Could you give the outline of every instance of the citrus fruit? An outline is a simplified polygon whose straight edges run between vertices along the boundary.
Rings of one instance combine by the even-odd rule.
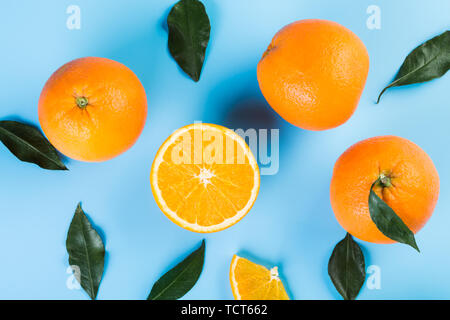
[[[282,282],[279,277],[278,268],[274,267],[270,270],[262,266],[252,262],[244,258],[234,255],[230,267],[230,281],[233,295],[236,300],[289,300],[288,296]]]
[[[205,233],[220,231],[233,225],[243,218],[249,211],[253,205],[258,195],[260,183],[259,169],[256,161],[250,149],[242,138],[232,130],[217,125],[196,123],[179,129],[172,134],[162,145],[157,153],[152,166],[150,180],[154,197],[159,207],[166,216],[176,224],[190,231]]]
[[[368,205],[368,201],[371,185],[381,177],[381,183],[377,183],[373,190],[383,201],[387,203],[409,228],[414,233],[418,232],[425,224],[432,214],[439,195],[439,177],[436,169],[431,159],[422,149],[412,142],[406,139],[394,136],[380,136],[361,141],[352,146],[343,153],[335,164],[330,187],[330,196],[332,208],[338,221],[344,229],[354,236],[362,240],[378,243],[390,243],[394,242],[380,232],[371,218]]]
[[[297,21],[282,28],[275,36],[259,62],[257,69],[257,75],[260,88],[269,105],[285,120],[298,127],[316,131],[334,128],[346,122],[355,111],[364,88],[369,68],[369,56],[363,43],[353,32],[341,25],[331,21],[313,19]]]
[[[110,159],[122,153],[131,147],[138,138],[145,124],[147,113],[147,101],[145,91],[137,76],[128,68],[121,63],[104,58],[92,57],[87,57],[74,60],[60,67],[47,81],[42,91],[39,101],[39,119],[42,129],[49,140],[60,152],[69,157],[80,161],[96,162]]]

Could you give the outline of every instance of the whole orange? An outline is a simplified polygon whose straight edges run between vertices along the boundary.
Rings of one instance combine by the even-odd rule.
[[[357,106],[366,82],[369,68],[369,56],[363,43],[354,33],[340,24],[330,21],[313,19],[297,21],[282,28],[274,37],[268,48],[264,53],[257,67],[257,75],[260,88],[269,105],[284,119],[294,125],[304,129],[313,130],[324,130],[336,127],[346,122],[354,112]]]
[[[352,146],[343,153],[335,164],[330,189],[330,196],[332,208],[338,221],[344,229],[354,236],[362,240],[378,243],[390,243],[395,242],[381,233],[371,219],[368,204],[369,195],[372,184],[380,178],[383,178],[382,183],[378,183],[374,186],[374,190],[380,198],[384,200],[414,233],[418,232],[425,224],[433,213],[439,194],[439,177],[436,169],[431,159],[421,148],[409,140],[394,136],[380,136],[361,141]]]
[[[129,68],[118,62],[104,58],[92,57],[87,57],[74,60],[60,67],[47,81],[42,91],[39,101],[39,120],[42,128],[49,141],[63,154],[74,159],[92,162],[108,160],[122,153],[128,149],[135,143],[143,129],[147,115],[147,100],[144,88],[138,78]]]

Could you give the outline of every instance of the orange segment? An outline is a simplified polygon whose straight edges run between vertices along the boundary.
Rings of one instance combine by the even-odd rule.
[[[179,129],[170,136],[163,144],[158,151],[153,164],[150,177],[153,194],[158,205],[165,215],[176,224],[188,230],[196,232],[216,232],[232,226],[240,220],[249,212],[255,201],[259,190],[260,180],[258,165],[250,149],[242,138],[232,130],[217,125],[196,123]]]
[[[233,294],[236,300],[289,300],[289,296],[287,294],[282,282],[279,277],[278,272],[278,268],[274,267],[270,270],[262,266],[252,262],[244,258],[234,255],[231,263],[230,272],[230,281]]]

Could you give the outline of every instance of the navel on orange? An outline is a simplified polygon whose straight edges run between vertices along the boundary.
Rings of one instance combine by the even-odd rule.
[[[183,127],[174,132],[162,145],[158,151],[152,166],[150,180],[154,197],[159,207],[168,218],[178,225],[190,231],[206,233],[220,231],[233,225],[243,218],[249,211],[253,205],[259,192],[260,180],[258,165],[250,149],[243,139],[233,131],[218,125],[197,123]]]
[[[230,281],[233,295],[236,300],[289,300],[289,296],[287,294],[282,282],[279,277],[278,268],[274,267],[270,270],[262,266],[252,262],[244,258],[234,255],[230,267]]]
[[[45,84],[39,99],[39,119],[42,129],[49,140],[60,152],[73,159],[91,162],[96,162],[110,159],[126,151],[135,143],[143,129],[147,115],[147,100],[144,88],[138,78],[129,68],[118,62],[105,58],[87,57],[74,60],[64,65],[55,72]]]

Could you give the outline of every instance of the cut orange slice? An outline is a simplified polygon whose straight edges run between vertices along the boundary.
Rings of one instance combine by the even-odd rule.
[[[250,149],[243,139],[233,131],[221,126],[210,124],[195,123],[179,129],[172,134],[163,144],[158,151],[152,166],[150,179],[154,197],[159,207],[166,216],[176,224],[188,230],[204,233],[220,231],[233,225],[243,218],[249,211],[253,205],[259,192],[260,180],[258,165]]]
[[[278,268],[274,267],[270,270],[262,266],[252,262],[244,258],[234,255],[231,263],[230,272],[230,281],[233,294],[236,300],[289,300],[289,296],[287,294],[282,282],[279,277]]]

